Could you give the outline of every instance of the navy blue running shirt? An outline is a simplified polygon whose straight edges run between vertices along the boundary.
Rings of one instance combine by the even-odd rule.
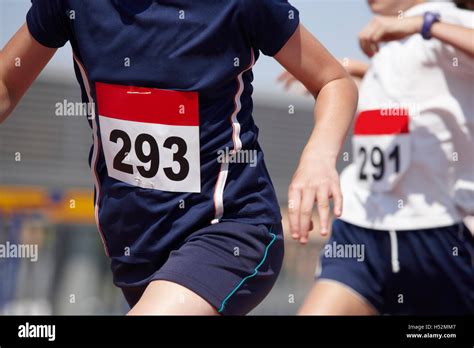
[[[257,140],[258,130],[252,116],[252,68],[261,52],[271,56],[277,53],[295,31],[299,23],[298,11],[285,0],[62,0],[34,0],[27,16],[28,29],[37,41],[48,47],[61,47],[69,40],[73,49],[76,75],[81,86],[83,102],[95,102],[95,112],[90,121],[93,135],[90,163],[95,181],[95,208],[96,220],[108,254],[117,261],[136,263],[149,261],[178,247],[196,230],[221,221],[229,221],[252,224],[277,224],[281,219],[278,202]],[[240,150],[248,156],[224,156]]]

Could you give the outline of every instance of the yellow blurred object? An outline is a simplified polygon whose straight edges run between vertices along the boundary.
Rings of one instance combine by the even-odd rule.
[[[0,210],[9,213],[18,210],[25,209],[29,209],[40,208],[44,207],[46,200],[48,196],[46,191],[39,188],[22,186],[23,187],[4,187],[0,186]]]
[[[17,186],[0,186],[0,211],[5,214],[36,212],[44,213],[52,222],[59,223],[93,224],[94,220],[93,191],[84,189],[70,189],[60,193],[60,197],[53,199],[52,195],[48,190],[39,187]]]
[[[66,192],[61,200],[55,207],[52,211],[50,216],[53,221],[81,224],[94,224],[94,215],[93,192],[92,190],[71,189]]]

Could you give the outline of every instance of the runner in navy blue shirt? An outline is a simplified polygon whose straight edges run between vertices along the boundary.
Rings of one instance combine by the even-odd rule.
[[[95,218],[106,252],[111,259],[115,284],[121,288],[132,309],[130,314],[246,314],[268,294],[280,271],[283,255],[283,237],[279,207],[257,138],[258,130],[252,118],[252,68],[261,53],[272,56],[303,81],[318,99],[316,106],[318,122],[305,150],[290,190],[290,219],[300,227],[293,236],[305,244],[311,227],[310,214],[316,198],[321,216],[321,232],[326,234],[329,211],[328,199],[334,195],[336,214],[340,214],[342,203],[335,161],[354,112],[356,101],[355,87],[341,66],[300,24],[298,11],[285,0],[224,0],[208,1],[174,0],[33,0],[25,25],[6,46],[0,57],[0,98],[5,101],[0,120],[5,118],[56,50],[69,41],[73,49],[75,71],[82,91],[83,103],[94,103],[90,120],[93,138],[90,163],[95,182]],[[22,57],[25,62],[20,74],[11,68],[12,57]]]

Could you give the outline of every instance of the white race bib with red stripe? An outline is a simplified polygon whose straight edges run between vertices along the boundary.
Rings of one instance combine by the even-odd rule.
[[[96,83],[96,94],[98,107],[101,141],[109,176],[125,183],[144,188],[175,192],[200,192],[200,155],[198,94],[194,92],[182,92],[158,89]]]
[[[357,178],[359,185],[365,186],[369,190],[377,192],[386,192],[391,191],[409,167],[411,156],[411,147],[409,129],[409,119],[408,110],[401,109],[399,110],[373,110],[361,112],[358,116],[356,121],[353,140],[354,162],[357,168]]]

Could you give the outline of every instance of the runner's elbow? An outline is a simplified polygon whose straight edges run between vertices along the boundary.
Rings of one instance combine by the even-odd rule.
[[[0,102],[0,124],[2,124],[7,118],[10,114],[11,112],[10,108],[10,104],[8,100],[4,101],[3,98]]]
[[[349,74],[345,73],[343,76],[336,78],[328,83],[327,86],[331,86],[334,89],[341,93],[344,100],[353,104],[354,108],[356,108],[358,102],[359,96],[359,91],[357,85],[354,80]]]
[[[8,91],[4,85],[4,84],[0,82],[0,123],[4,123],[2,122],[8,117],[12,110],[11,109],[12,104],[9,95]]]

